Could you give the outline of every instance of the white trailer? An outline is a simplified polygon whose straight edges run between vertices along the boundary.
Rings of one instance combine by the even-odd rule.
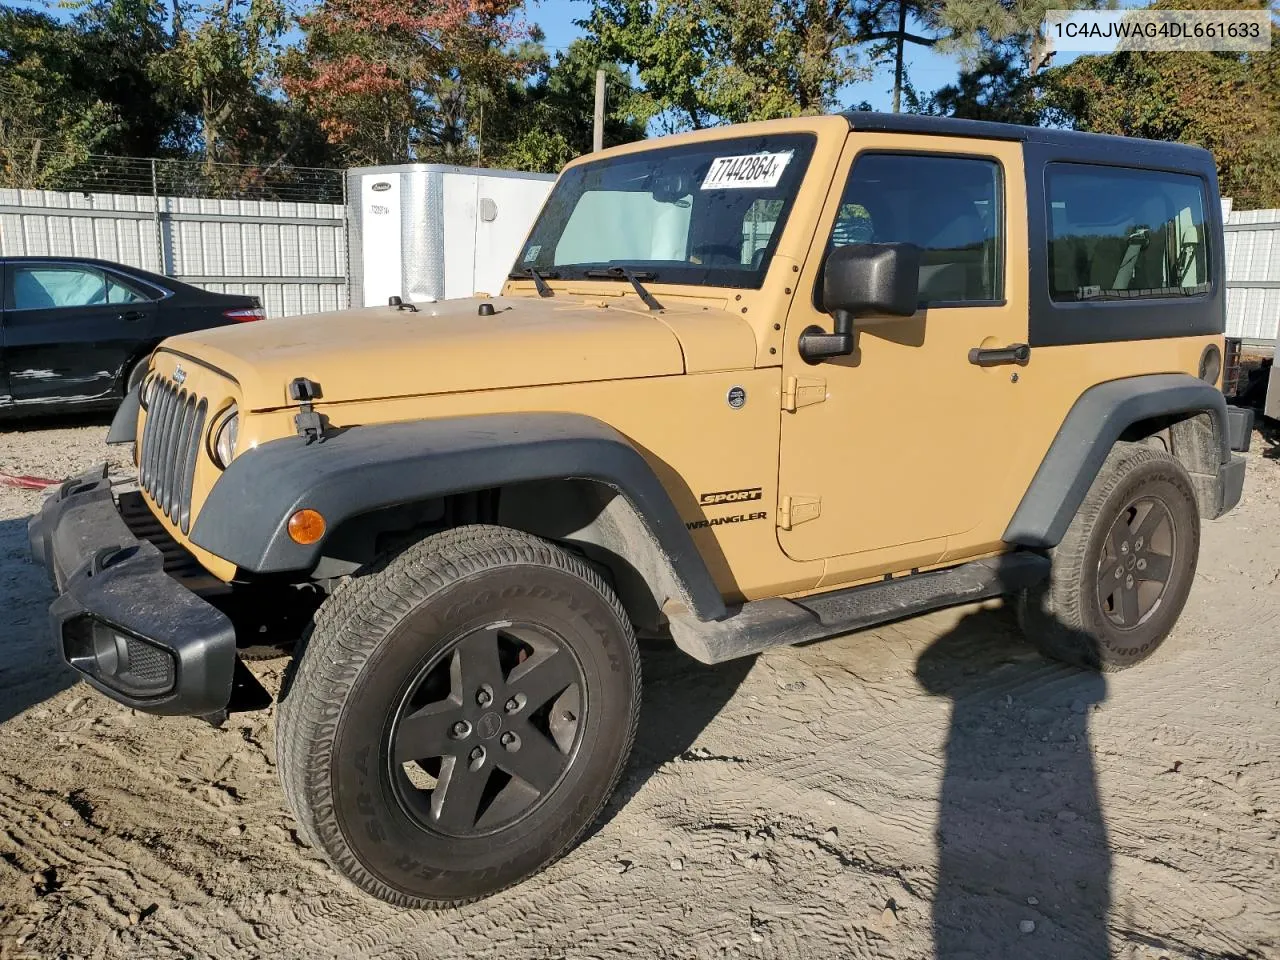
[[[347,171],[351,306],[385,305],[393,295],[412,303],[498,293],[555,180],[555,175],[431,164],[398,165],[354,168]]]

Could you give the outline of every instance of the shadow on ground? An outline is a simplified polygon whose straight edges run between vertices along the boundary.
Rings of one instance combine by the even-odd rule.
[[[0,432],[37,432],[55,429],[110,426],[115,414],[115,408],[106,409],[51,413],[24,413],[21,417],[9,411],[0,413]]]
[[[1099,959],[1108,957],[1107,917],[1110,905],[1111,860],[1088,730],[1088,712],[1105,699],[1105,682],[1100,674],[1054,665],[1030,653],[1009,610],[983,611],[964,616],[955,628],[933,641],[917,660],[916,677],[927,692],[953,701],[937,823],[938,875],[932,918],[936,956],[942,960],[1014,957]]]
[[[592,836],[606,825],[642,788],[652,775],[667,762],[688,754],[699,736],[735,694],[757,659],[753,655],[714,666],[701,664],[682,651],[669,639],[640,642],[643,684],[641,713],[635,744],[628,767],[603,816],[590,830]]]
[[[0,520],[0,724],[76,683],[75,675],[56,656],[50,637],[47,610],[54,596],[43,569],[29,561],[25,518]]]

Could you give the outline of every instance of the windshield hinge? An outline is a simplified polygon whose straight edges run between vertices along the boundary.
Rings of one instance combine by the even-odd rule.
[[[785,530],[790,530],[794,526],[818,518],[821,512],[821,499],[817,497],[793,496],[784,496],[780,498],[778,513],[778,527]]]
[[[826,381],[822,379],[787,376],[782,395],[782,409],[793,413],[800,407],[823,402],[827,399]]]
[[[314,411],[313,401],[322,398],[322,392],[319,384],[306,378],[299,377],[289,383],[289,397],[299,405],[299,412],[294,418],[297,433],[308,445],[314,442],[323,442],[328,421],[327,417]]]

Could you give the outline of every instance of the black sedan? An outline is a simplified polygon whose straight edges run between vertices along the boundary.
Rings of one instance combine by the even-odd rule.
[[[0,418],[22,414],[112,408],[143,375],[149,355],[161,339],[184,332],[265,318],[259,299],[251,296],[209,292],[167,277],[105,261],[79,258],[0,257],[3,291],[0,315]]]

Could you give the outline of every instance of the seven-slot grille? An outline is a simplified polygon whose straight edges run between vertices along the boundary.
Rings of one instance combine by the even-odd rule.
[[[157,375],[144,389],[147,400],[147,416],[143,432],[139,463],[139,483],[170,521],[187,533],[190,526],[191,501],[195,467],[207,414],[207,401],[187,392],[166,378]]]

